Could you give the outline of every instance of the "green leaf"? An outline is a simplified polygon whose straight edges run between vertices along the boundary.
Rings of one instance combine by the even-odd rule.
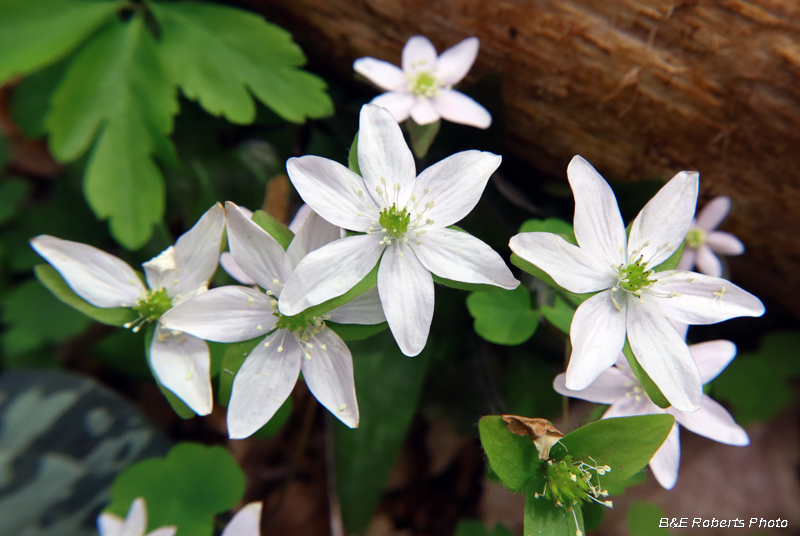
[[[538,451],[530,438],[516,435],[508,431],[506,424],[500,416],[485,416],[479,420],[479,431],[481,443],[488,457],[490,466],[506,487],[513,491],[522,491],[543,463],[538,458]]]
[[[234,378],[249,354],[264,337],[260,337],[246,341],[230,344],[225,352],[222,361],[220,376],[218,396],[218,400],[220,404],[227,407],[229,402]]]
[[[245,476],[237,463],[224,447],[218,446],[207,447],[196,443],[180,443],[173,447],[165,458],[151,458],[130,467],[116,477],[111,492],[112,502],[108,510],[123,518],[135,498],[143,496],[147,504],[148,530],[170,525],[178,526],[176,536],[212,536],[214,529],[214,516],[233,508],[241,499],[245,489]]]
[[[34,267],[34,272],[37,279],[61,301],[93,319],[102,323],[115,326],[121,326],[136,319],[139,315],[131,309],[125,308],[99,308],[90,304],[75,293],[57,271],[49,265],[42,264]]]
[[[570,433],[551,449],[551,454],[555,459],[568,452],[576,460],[588,461],[590,457],[600,465],[608,465],[613,469],[602,477],[602,486],[611,486],[623,482],[645,467],[666,439],[670,432],[675,421],[674,416],[667,414],[657,414],[605,419],[588,424]]]
[[[87,166],[84,184],[84,193],[95,214],[101,219],[110,219],[110,231],[122,245],[130,249],[137,249],[146,243],[152,233],[152,226],[161,221],[164,209],[164,185],[161,173],[153,160],[153,154],[165,159],[174,158],[174,151],[167,136],[172,129],[172,116],[179,110],[174,88],[163,72],[155,41],[138,14],[127,23],[117,22],[94,38],[77,54],[61,84],[53,95],[52,108],[44,123],[51,134],[49,141],[52,152],[60,161],[73,161],[85,152],[96,138]]]
[[[532,483],[526,492],[526,497],[524,517],[524,534],[529,535],[560,536],[575,536],[580,530],[580,534],[585,534],[582,511],[580,506],[573,506],[575,514],[563,507],[557,507],[553,501],[545,498],[537,498],[533,495],[537,492],[541,493],[543,488]],[[576,527],[576,517],[578,525]]]
[[[305,313],[306,317],[319,317],[328,312],[347,303],[356,297],[359,296],[377,285],[377,274],[380,261],[376,265],[364,279],[358,283],[350,290],[341,296],[334,298],[315,306],[306,309]]]
[[[503,292],[507,290],[497,286],[486,284],[467,283],[465,282],[456,281],[440,277],[434,274],[431,274],[434,282],[441,284],[450,288],[467,291],[474,292],[490,293],[491,292]]]
[[[662,408],[666,408],[671,405],[655,383],[641,366],[633,353],[628,340],[626,336],[625,344],[623,348],[623,352],[632,371],[644,388],[648,396],[654,404]]]
[[[537,312],[531,309],[530,292],[521,284],[516,289],[499,292],[486,293],[474,292],[469,295],[466,300],[467,307],[471,316],[475,319],[474,326],[476,333],[486,340],[494,343],[508,345],[518,345],[528,340],[535,332],[538,324],[539,316]]]
[[[19,85],[14,88],[11,103],[11,114],[25,137],[31,139],[45,138],[47,131],[45,124],[45,118],[49,110],[51,97],[66,73],[70,58],[67,58],[25,77]]]
[[[90,323],[89,319],[56,300],[50,292],[34,279],[30,279],[15,287],[2,297],[2,320],[6,328],[1,337],[3,353],[16,355],[39,348],[46,344],[62,342],[83,332]]]
[[[539,279],[549,286],[559,291],[564,297],[577,306],[597,293],[591,293],[579,294],[573,293],[561,287],[545,272],[529,262],[512,253],[510,259],[515,266]]]
[[[545,219],[530,219],[525,221],[519,228],[519,233],[532,232],[547,232],[560,235],[573,245],[577,245],[574,235],[573,226],[569,223],[558,218],[549,218]]]
[[[9,178],[0,182],[0,225],[17,216],[17,204],[27,196],[30,189],[29,184],[26,180],[19,178]]]
[[[0,50],[4,51],[0,57],[0,84],[13,76],[25,74],[43,67],[66,55],[101,25],[112,18],[118,7],[118,2],[62,0],[4,0],[0,5]]]
[[[685,240],[672,255],[662,263],[653,268],[653,271],[658,272],[670,270],[675,270],[680,261],[682,257],[685,246]]]
[[[256,110],[250,92],[284,119],[298,123],[304,122],[307,116],[315,119],[333,114],[333,104],[325,91],[326,85],[321,79],[297,68],[305,63],[305,57],[288,32],[252,13],[224,6],[194,2],[173,3],[153,3],[149,5],[161,28],[160,50],[172,79],[189,99],[198,100],[201,106],[213,115],[223,115],[233,123],[250,123],[256,118]]]
[[[388,332],[367,340],[349,344],[353,357],[355,384],[360,410],[360,426],[356,429],[350,429],[337,421],[334,430],[336,481],[346,532],[350,534],[363,532],[377,507],[388,478],[402,447],[406,435],[415,413],[426,372],[433,341],[429,341],[426,349],[418,357],[408,358],[401,353]]]
[[[286,250],[294,237],[293,232],[280,222],[262,210],[257,210],[253,215],[252,220],[269,234]]]
[[[627,522],[628,530],[631,535],[642,536],[669,536],[670,532],[669,530],[660,526],[661,519],[666,517],[663,510],[660,507],[653,503],[641,501],[634,501],[629,505]]]
[[[440,129],[441,119],[426,125],[419,125],[413,119],[409,118],[405,123],[409,133],[413,151],[417,158],[424,158]]]
[[[348,156],[348,166],[350,170],[359,175],[361,175],[360,168],[358,161],[358,154],[357,150],[358,142],[358,131],[354,138],[349,151]]]
[[[195,412],[184,402],[162,384],[156,374],[152,365],[150,352],[151,344],[154,333],[154,324],[148,324],[145,335],[145,356],[152,375],[159,389],[165,397],[170,405],[177,415],[183,419],[189,419],[195,417]]]
[[[345,341],[356,341],[366,339],[374,335],[383,331],[388,328],[388,323],[384,322],[372,325],[342,324],[327,321],[326,325],[336,333]]]
[[[540,306],[539,311],[544,318],[551,324],[564,333],[569,336],[571,324],[575,311],[562,297],[556,296],[552,306],[546,305]]]

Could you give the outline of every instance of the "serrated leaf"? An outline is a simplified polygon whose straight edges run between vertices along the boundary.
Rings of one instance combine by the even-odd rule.
[[[333,105],[325,91],[326,85],[321,79],[297,68],[305,63],[305,57],[288,32],[252,13],[224,6],[194,2],[184,2],[175,4],[151,3],[150,7],[161,28],[162,36],[160,47],[171,78],[188,98],[198,100],[202,107],[213,115],[224,115],[233,123],[251,123],[255,118],[255,107],[250,92],[286,120],[302,124],[307,117],[314,118],[324,117],[333,113]]]
[[[519,285],[516,289],[490,293],[474,292],[469,295],[466,300],[467,309],[474,320],[474,328],[477,334],[489,342],[506,345],[518,345],[528,340],[534,333],[538,325],[539,316],[537,312],[531,309],[531,303],[530,294],[525,286]]]
[[[166,458],[151,458],[128,468],[115,479],[111,492],[112,502],[107,510],[123,517],[135,498],[144,496],[147,506],[149,530],[175,524],[178,528],[176,536],[211,536],[214,531],[214,516],[231,508],[242,498],[245,487],[245,475],[225,448],[218,446],[207,447],[196,443],[180,443],[171,449]]]
[[[280,222],[262,210],[257,210],[253,215],[252,220],[275,239],[286,251],[294,237],[294,233]]]
[[[144,340],[145,348],[144,346],[146,361],[151,373],[159,389],[177,415],[183,419],[189,419],[195,417],[195,412],[178,397],[163,385],[156,374],[152,365],[150,353],[151,344],[154,333],[154,327],[151,323],[146,330]]]
[[[438,133],[441,125],[441,119],[426,125],[419,125],[413,119],[409,118],[405,123],[408,130],[413,151],[417,158],[424,158]]]
[[[99,308],[92,305],[76,294],[56,270],[46,263],[34,267],[34,273],[39,281],[62,302],[70,306],[96,321],[113,326],[121,326],[136,319],[139,315],[131,309],[125,308]]]
[[[575,516],[573,518],[573,512],[563,507],[556,507],[554,502],[543,497],[536,498],[535,492],[542,493],[542,488],[531,483],[526,493],[526,497],[524,517],[524,534],[529,535],[556,536],[574,536],[578,534],[585,534],[581,505],[573,505]]]
[[[78,45],[102,24],[110,20],[119,8],[118,2],[103,1],[54,0],[4,0],[0,4],[0,53],[0,84],[13,76],[25,74],[46,66],[64,56]]]
[[[167,136],[172,129],[172,116],[179,110],[174,88],[163,72],[155,41],[138,14],[128,22],[117,22],[91,40],[76,56],[52,99],[52,107],[44,122],[51,134],[49,141],[52,152],[60,161],[71,161],[83,154],[96,139],[86,170],[84,190],[88,202],[99,219],[110,219],[110,231],[122,245],[130,249],[140,248],[151,236],[153,225],[161,221],[164,209],[164,185],[161,173],[153,160],[153,154],[169,159],[174,151]]]
[[[642,385],[651,401],[658,406],[662,408],[670,407],[671,403],[667,400],[659,388],[645,370],[641,366],[633,353],[628,340],[626,336],[625,343],[622,351],[626,358],[631,370]]]

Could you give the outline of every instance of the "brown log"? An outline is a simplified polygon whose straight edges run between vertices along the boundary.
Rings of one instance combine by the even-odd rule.
[[[481,39],[480,53],[470,79],[501,71],[507,135],[506,152],[526,159],[540,171],[563,178],[568,161],[576,153],[586,157],[606,178],[631,181],[658,176],[668,178],[680,170],[701,171],[701,205],[716,195],[730,195],[735,207],[724,228],[743,239],[749,251],[730,262],[737,282],[772,303],[780,303],[800,315],[800,303],[793,298],[800,293],[800,60],[800,2],[794,0],[522,0],[242,0],[248,6],[287,26],[314,59],[324,60],[345,77],[352,77],[352,60],[368,55],[398,64],[403,44],[413,34],[427,35],[440,51],[473,34]]]

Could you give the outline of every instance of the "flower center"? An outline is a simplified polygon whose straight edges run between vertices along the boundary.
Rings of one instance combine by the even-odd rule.
[[[382,229],[385,233],[394,238],[400,238],[407,232],[410,221],[410,215],[405,207],[399,210],[394,203],[390,208],[382,210],[379,217],[379,223]]]
[[[284,329],[293,332],[305,329],[311,323],[302,312],[294,316],[286,316],[278,312],[272,313],[279,319],[275,325],[276,329]]]
[[[436,96],[439,92],[439,84],[435,76],[433,76],[429,71],[420,71],[414,75],[409,84],[409,88],[410,92],[417,96],[432,97]]]
[[[147,296],[139,300],[132,309],[138,313],[139,317],[134,321],[124,324],[124,327],[131,328],[136,333],[143,324],[156,321],[173,306],[171,298],[167,295],[167,291],[163,287],[156,290],[150,290]]]
[[[579,504],[591,500],[609,507],[613,506],[611,501],[601,501],[600,499],[608,496],[608,492],[602,489],[599,480],[599,476],[611,471],[610,466],[600,466],[588,464],[580,460],[575,461],[571,455],[567,455],[560,461],[548,460],[546,467],[546,483],[543,493],[535,493],[534,498],[544,497],[555,501],[557,507],[561,507]],[[592,479],[596,477],[597,486],[592,483]]]
[[[704,244],[706,240],[707,234],[704,230],[698,227],[693,227],[695,228],[690,229],[685,239],[686,246],[693,249],[697,249]]]
[[[653,281],[649,280],[649,276],[653,274],[653,270],[647,270],[647,263],[642,261],[643,257],[640,256],[638,260],[625,266],[619,267],[619,281],[618,286],[629,292],[639,295],[642,289],[648,287],[653,284]]]

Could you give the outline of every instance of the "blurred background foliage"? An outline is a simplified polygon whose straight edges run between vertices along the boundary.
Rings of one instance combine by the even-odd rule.
[[[255,14],[219,3],[85,0],[4,0],[0,5],[0,269],[0,305],[2,312],[0,387],[20,369],[41,370],[42,377],[14,383],[21,393],[49,393],[51,368],[72,371],[132,402],[171,441],[227,446],[230,455],[195,445],[175,447],[169,457],[192,450],[171,468],[175,481],[214,465],[219,471],[171,496],[183,496],[179,514],[202,525],[182,524],[178,536],[209,535],[225,526],[219,514],[240,501],[265,500],[264,528],[270,534],[324,534],[338,522],[348,533],[493,535],[521,534],[522,503],[499,486],[488,470],[478,440],[477,420],[481,415],[507,413],[553,419],[565,432],[602,414],[578,403],[570,417],[565,401],[552,390],[552,380],[565,366],[572,307],[535,278],[522,274],[523,285],[513,292],[471,293],[437,285],[432,334],[424,354],[412,359],[401,355],[388,331],[351,344],[362,426],[352,431],[322,413],[302,383],[272,421],[252,439],[228,442],[224,424],[224,407],[231,382],[219,374],[228,345],[212,345],[214,390],[220,401],[210,417],[179,419],[156,388],[145,359],[143,334],[95,323],[57,299],[33,277],[33,267],[42,262],[27,243],[34,235],[47,234],[94,245],[137,266],[165,249],[215,202],[229,200],[287,223],[300,203],[284,173],[287,158],[310,153],[346,163],[361,106],[375,94],[364,83],[329,76],[324,64],[310,64],[286,31]],[[727,405],[753,436],[796,414],[799,335],[792,320],[769,306],[766,318],[692,329],[691,342],[726,337],[740,345],[740,357],[710,386],[711,395]],[[564,180],[540,175],[525,163],[507,157],[475,210],[459,225],[506,256],[508,239],[521,229],[571,233],[572,196]],[[418,170],[462,149],[481,149],[503,154],[505,144],[500,75],[488,75],[464,91],[491,110],[495,122],[486,132],[444,122]],[[120,515],[136,493],[151,494],[156,502],[165,489],[150,478],[170,457],[125,474],[73,525],[90,534],[94,517],[113,499],[112,509]],[[660,500],[662,505],[634,503],[621,523],[610,522],[600,533],[665,534],[665,530],[647,532],[664,505],[651,476],[637,496]],[[629,221],[664,181],[660,179],[614,185],[624,217]],[[31,516],[24,534],[54,534],[71,512],[66,497],[57,517]],[[18,461],[19,453],[1,439],[9,429],[12,390],[0,389],[0,457]],[[0,512],[25,484],[0,482]],[[587,529],[598,528],[603,515],[585,511]],[[17,536],[20,527],[0,523],[0,536]],[[225,456],[233,456],[248,480],[239,486],[240,475]],[[232,279],[219,269],[213,284],[230,284]],[[35,450],[44,457],[57,448],[42,442]],[[680,483],[697,481],[682,471]],[[200,500],[208,489],[221,495]],[[25,475],[34,481],[36,464]],[[163,445],[151,455],[166,455]],[[156,507],[154,520],[165,515]]]

